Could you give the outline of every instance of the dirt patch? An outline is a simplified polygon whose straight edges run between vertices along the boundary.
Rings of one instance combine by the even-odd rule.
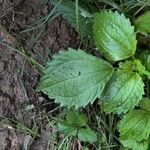
[[[0,32],[0,42],[6,44],[4,45],[0,45],[0,110],[1,123],[0,130],[0,149],[2,150],[6,149],[17,150],[21,150],[26,136],[25,133],[15,130],[16,127],[14,126],[15,122],[10,123],[6,126],[2,121],[8,118],[23,124],[25,126],[30,128],[34,125],[32,119],[33,114],[38,116],[39,110],[39,104],[42,98],[42,103],[48,102],[38,94],[35,90],[39,76],[38,71],[34,69],[32,65],[22,56],[13,49],[7,46],[8,45],[14,47],[14,41],[13,36],[15,39],[27,53],[27,54],[40,63],[44,64],[46,60],[51,58],[53,54],[58,52],[61,49],[72,47],[77,47],[79,41],[76,37],[76,34],[72,28],[60,17],[59,17],[52,21],[47,23],[33,31],[22,33],[22,31],[27,28],[29,24],[33,24],[37,20],[49,14],[52,8],[51,4],[49,2],[45,4],[42,0],[13,0],[15,1],[7,0],[2,0],[0,3],[0,24],[8,31],[6,32],[1,29]],[[43,142],[43,138],[46,143],[49,142],[46,140],[48,135],[42,133],[42,140],[37,139],[37,143]],[[29,106],[34,106],[35,111],[29,112],[26,108]],[[54,106],[50,106],[48,108],[44,108],[44,110],[49,111]],[[36,141],[33,141],[34,145],[41,145],[36,143]],[[11,125],[11,129],[7,127]]]
[[[23,133],[15,131],[15,129],[11,126],[8,124],[1,124],[0,127],[0,150],[21,150],[22,148],[23,143],[25,139],[26,135]]]

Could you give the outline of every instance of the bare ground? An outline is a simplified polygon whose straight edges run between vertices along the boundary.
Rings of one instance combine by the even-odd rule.
[[[0,23],[3,27],[0,27],[0,42],[6,44],[4,45],[0,45],[0,150],[20,150],[24,148],[28,145],[31,139],[32,143],[29,149],[38,150],[45,150],[48,144],[48,138],[52,131],[51,127],[47,126],[47,122],[42,120],[41,112],[49,113],[48,112],[55,108],[55,105],[46,98],[48,97],[43,96],[35,91],[40,75],[36,69],[34,69],[32,64],[28,62],[26,58],[18,53],[13,49],[7,46],[8,45],[14,47],[16,42],[34,59],[40,63],[44,65],[45,61],[52,58],[53,54],[57,53],[61,49],[71,47],[75,47],[79,44],[79,40],[76,38],[76,34],[72,28],[60,17],[57,18],[51,22],[48,22],[39,28],[29,32],[20,33],[25,29],[31,24],[32,24],[37,20],[47,15],[51,11],[52,7],[49,3],[44,4],[42,0],[2,0],[0,3]],[[26,127],[30,129],[33,127],[33,119],[43,121],[41,124],[41,122],[37,123],[39,128],[36,132],[39,136],[36,135],[36,138],[33,138],[34,133],[31,133],[32,137],[30,137],[27,129],[23,129]]]

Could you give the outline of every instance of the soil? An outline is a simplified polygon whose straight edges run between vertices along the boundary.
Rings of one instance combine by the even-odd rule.
[[[23,127],[29,128],[33,128],[33,116],[39,116],[39,113],[44,111],[49,112],[55,107],[53,103],[48,103],[50,102],[47,97],[43,96],[35,91],[38,81],[40,76],[38,71],[34,68],[32,64],[28,62],[26,58],[10,47],[16,47],[16,41],[25,51],[25,52],[38,62],[44,65],[46,60],[51,59],[55,53],[57,53],[60,49],[64,49],[70,47],[78,47],[79,41],[74,30],[60,17],[46,23],[40,27],[32,31],[28,32],[21,32],[41,18],[49,14],[53,7],[50,3],[42,0],[0,0],[0,42],[3,44],[0,44],[0,150],[17,150],[26,149],[27,146],[30,145],[30,149],[36,150],[46,150],[49,134],[51,134],[51,128],[46,126],[46,124],[42,123],[42,126],[38,132],[41,136],[35,139],[26,132],[23,132],[23,128],[26,131]],[[36,120],[40,119],[35,117]]]

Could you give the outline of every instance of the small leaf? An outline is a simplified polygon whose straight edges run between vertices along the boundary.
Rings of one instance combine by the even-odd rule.
[[[142,62],[146,69],[146,70],[150,71],[150,51],[149,50],[145,50],[142,54],[141,52],[140,58],[141,62]]]
[[[81,128],[78,133],[78,137],[81,141],[88,142],[92,143],[97,141],[97,136],[95,132],[94,132],[89,128],[83,129],[85,128]]]
[[[80,111],[80,113],[74,110],[69,110],[67,113],[66,118],[67,122],[71,125],[78,127],[82,127],[87,126],[87,122],[88,120],[86,116],[82,113]]]
[[[126,60],[125,62],[119,62],[119,67],[121,70],[128,71],[135,71],[135,66],[133,61]]]
[[[113,70],[112,66],[108,63],[102,60],[88,54],[80,50],[76,51],[76,50],[70,48],[69,51],[62,51],[57,55],[54,58],[56,59],[52,62],[47,63],[47,69],[45,69],[43,77],[42,76],[41,81],[38,86],[37,90],[43,92],[49,96],[49,98],[54,98],[56,103],[61,103],[61,106],[76,107],[74,108],[84,107],[89,103],[93,103],[96,98],[100,96],[106,84],[112,75],[113,71]]]
[[[139,74],[130,71],[127,71],[119,70],[115,72],[111,79],[106,86],[103,92],[101,99],[103,101],[103,105],[104,109],[107,113],[112,113],[110,112],[121,114],[121,113],[125,113],[128,111],[133,109],[139,102],[142,98],[143,93],[144,95],[144,91],[143,87],[144,85]]]
[[[119,125],[120,139],[121,142],[124,146],[132,148],[130,147],[133,147],[131,146],[136,147],[140,146],[144,148],[139,149],[141,150],[141,149],[145,150],[147,149],[149,140],[150,132],[150,113],[144,110],[133,110],[133,111],[125,115],[123,119],[121,121]]]
[[[91,30],[90,30],[92,26],[92,15],[84,9],[79,6],[78,7],[78,16],[76,16],[76,10],[75,3],[69,0],[65,0],[61,1],[57,0],[51,0],[51,3],[55,5],[57,8],[57,10],[70,25],[77,31],[82,38],[86,37],[90,35],[91,35]]]
[[[136,42],[137,44],[136,37],[134,32],[134,28],[135,27],[131,26],[129,19],[126,19],[124,15],[122,13],[121,15],[117,12],[114,13],[110,11],[109,12],[105,11],[100,13],[95,14],[94,19],[93,31],[94,39],[96,45],[99,49],[108,59],[114,61],[123,60],[128,58],[134,55],[136,48]]]
[[[147,98],[143,98],[139,104],[139,107],[144,110],[149,112],[150,114],[150,99],[146,97]]]
[[[65,134],[71,136],[76,136],[77,134],[77,128],[73,126],[72,126],[66,122],[64,121],[62,121],[58,123],[58,129]]]
[[[145,13],[139,17],[137,19],[135,22],[135,26],[138,31],[145,35],[148,35],[146,34],[150,33],[150,11],[149,11]]]
[[[140,60],[136,59],[134,61],[130,61],[128,60],[122,63],[121,61],[119,64],[119,68],[123,70],[136,72],[140,75],[143,76],[141,75],[145,75],[150,76],[150,72],[148,72],[145,68],[145,66],[143,66]]]
[[[122,140],[120,141],[124,147],[129,148],[133,150],[148,150],[149,141],[148,140],[144,140],[139,142],[135,140],[129,139],[125,140]]]
[[[59,130],[65,134],[69,136],[74,136],[78,137],[81,141],[93,143],[94,142],[97,140],[97,136],[95,132],[90,129],[87,123],[87,119],[85,115],[82,113],[80,113],[74,110],[69,110],[71,111],[67,112],[66,119],[62,121],[59,122],[58,125]]]

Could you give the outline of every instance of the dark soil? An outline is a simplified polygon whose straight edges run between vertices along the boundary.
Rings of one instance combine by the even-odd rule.
[[[27,61],[28,60],[18,53],[13,49],[7,46],[7,45],[15,47],[16,40],[19,46],[23,48],[31,57],[40,63],[44,65],[45,61],[52,58],[53,54],[57,53],[61,49],[72,47],[77,47],[80,41],[76,38],[76,34],[72,28],[60,17],[57,18],[51,22],[49,21],[39,28],[29,32],[22,33],[22,31],[39,19],[49,14],[52,8],[51,4],[49,2],[45,3],[41,0],[0,0],[0,24],[2,27],[0,25],[0,42],[6,44],[4,45],[0,45],[0,118],[0,150],[20,150],[27,145],[26,140],[29,144],[29,139],[32,139],[32,143],[29,149],[38,150],[45,150],[47,146],[48,142],[48,137],[51,132],[50,128],[45,125],[47,124],[40,123],[40,129],[37,134],[40,134],[40,138],[36,137],[37,138],[30,137],[28,133],[22,130],[18,130],[18,123],[26,127],[31,128],[33,127],[33,116],[39,116],[39,113],[45,111],[47,112],[54,108],[53,103],[47,104],[49,101],[48,99],[43,97],[35,91],[39,78],[39,74],[37,70],[33,68],[33,65]],[[26,108],[33,106],[35,108],[30,110]],[[46,104],[42,108],[40,106]]]

